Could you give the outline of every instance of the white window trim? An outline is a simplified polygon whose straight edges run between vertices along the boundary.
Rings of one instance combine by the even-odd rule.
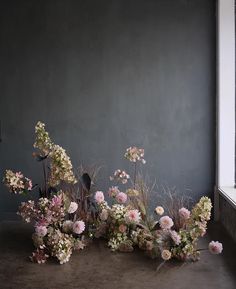
[[[234,188],[235,176],[235,12],[234,7],[235,5],[234,0],[218,0],[218,25],[217,62],[218,66],[217,77],[217,81],[218,85],[217,90],[217,96],[218,100],[217,107],[217,140],[218,144],[217,149],[217,185],[215,195],[215,218],[219,219],[219,193],[225,198],[236,208],[236,189]]]

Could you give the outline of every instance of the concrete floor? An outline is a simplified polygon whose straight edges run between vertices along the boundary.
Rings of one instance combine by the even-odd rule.
[[[82,252],[73,254],[70,262],[64,265],[60,265],[52,261],[42,265],[32,264],[27,257],[31,252],[33,248],[30,236],[32,227],[19,222],[1,222],[0,229],[0,242],[1,248],[0,271],[0,289],[100,289],[150,289],[154,288],[169,289],[236,289],[236,251],[235,244],[228,236],[219,224],[212,224],[207,236],[200,244],[201,247],[206,247],[208,243],[209,239],[219,240],[223,242],[224,246],[224,250],[223,254],[219,256],[211,255],[207,252],[202,252],[201,261],[194,263],[188,263],[170,262],[164,265],[159,272],[155,270],[158,264],[158,260],[152,260],[144,256],[142,252],[128,253],[111,253],[106,247],[104,242],[100,241],[94,243]]]

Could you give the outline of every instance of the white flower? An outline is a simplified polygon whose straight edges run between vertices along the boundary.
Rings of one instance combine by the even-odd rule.
[[[171,252],[168,250],[163,250],[161,254],[162,259],[166,261],[170,259],[171,257]]]
[[[155,208],[155,212],[159,215],[163,215],[164,211],[163,207],[162,206],[158,206]]]
[[[68,213],[72,214],[73,213],[78,209],[78,204],[75,202],[71,202],[69,208],[68,209]]]

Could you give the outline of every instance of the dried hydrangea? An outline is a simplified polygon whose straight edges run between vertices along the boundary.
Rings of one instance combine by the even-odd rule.
[[[52,151],[51,151],[49,155],[51,162],[50,167],[50,171],[49,184],[53,187],[59,185],[61,181],[63,181],[67,183],[70,183],[75,184],[77,181],[73,172],[73,169],[71,161],[69,157],[66,153],[64,149],[58,145],[53,145]]]
[[[48,155],[51,150],[53,146],[53,143],[50,138],[48,133],[45,129],[45,124],[40,121],[39,120],[35,127],[35,131],[36,137],[35,142],[33,146],[43,152],[44,155]]]
[[[113,181],[113,180],[119,182],[123,183],[121,184],[126,184],[130,178],[129,174],[128,174],[123,170],[117,169],[119,170],[116,170],[113,175],[113,176],[110,177],[110,180]]]
[[[60,264],[63,264],[69,261],[71,255],[74,247],[74,238],[70,235],[63,233],[58,229],[52,231],[52,232],[48,234],[47,245],[50,249],[50,251],[51,255],[55,257],[59,260]]]
[[[15,194],[22,194],[32,190],[32,181],[28,178],[24,176],[21,172],[14,172],[11,170],[6,170],[5,175],[3,179],[4,184],[5,184],[9,191]]]
[[[134,146],[135,147],[130,147],[126,149],[126,153],[125,153],[124,157],[131,162],[134,162],[141,161],[144,165],[146,162],[144,158],[144,149],[140,148],[138,148]]]

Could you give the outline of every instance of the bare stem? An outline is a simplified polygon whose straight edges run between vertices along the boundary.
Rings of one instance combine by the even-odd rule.
[[[137,168],[137,164],[135,161],[134,166],[134,186],[133,184],[135,190],[136,187],[136,182]]]

